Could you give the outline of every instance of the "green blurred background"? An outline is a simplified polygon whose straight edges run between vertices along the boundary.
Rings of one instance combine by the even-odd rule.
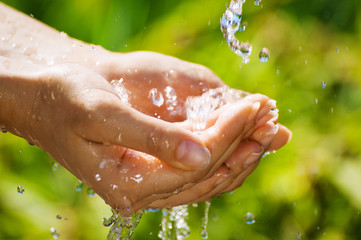
[[[232,87],[265,94],[277,100],[280,111],[280,122],[289,127],[294,133],[292,142],[276,153],[264,157],[259,167],[246,181],[242,187],[234,192],[212,200],[208,227],[209,239],[252,239],[256,240],[281,239],[361,239],[361,139],[360,135],[361,123],[361,4],[356,0],[263,0],[257,8],[251,0],[245,2],[243,20],[248,22],[248,29],[238,35],[240,39],[254,44],[250,64],[240,66],[241,59],[230,51],[219,30],[219,21],[229,1],[219,0],[13,0],[5,0],[6,4],[34,17],[73,37],[116,51],[151,50],[171,55],[207,66]],[[108,229],[102,226],[102,218],[111,216],[109,207],[97,196],[89,197],[84,189],[79,192],[75,191],[76,178],[60,167],[56,171],[52,170],[53,160],[36,147],[29,146],[25,141],[10,134],[0,133],[0,240],[16,239],[29,240],[52,239],[49,228],[54,227],[60,232],[60,239],[79,240],[105,239]],[[132,239],[157,239],[161,213],[146,213]],[[191,207],[189,222],[192,232],[188,239],[200,239],[200,229],[203,204],[196,208]],[[271,57],[268,63],[259,63],[258,54],[262,47],[270,48]],[[247,225],[244,217],[247,212],[252,212],[257,220],[253,225]],[[25,191],[21,196],[16,190],[18,185],[25,186]],[[63,217],[59,220],[55,217],[59,214]]]

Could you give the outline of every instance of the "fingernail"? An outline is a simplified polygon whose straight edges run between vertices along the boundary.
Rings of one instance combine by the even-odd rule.
[[[211,155],[209,150],[205,147],[197,144],[191,141],[186,141],[182,142],[180,146],[178,148],[176,154],[178,161],[183,165],[190,168],[195,169],[203,169],[209,164]]]
[[[215,186],[217,186],[225,181],[229,176],[229,174],[221,174],[220,178],[215,182]]]
[[[262,146],[260,146],[259,151],[251,153],[248,157],[243,164],[243,168],[246,169],[251,165],[257,161],[259,160],[263,153],[264,149]]]
[[[274,124],[272,128],[265,133],[265,136],[274,135],[278,132],[279,128],[279,126],[275,124]]]

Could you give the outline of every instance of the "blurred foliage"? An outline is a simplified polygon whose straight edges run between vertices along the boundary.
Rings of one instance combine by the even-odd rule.
[[[211,0],[37,0],[6,0],[5,3],[81,40],[97,44],[114,51],[148,50],[160,52],[205,65],[213,70],[230,86],[252,92],[260,92],[277,100],[280,111],[280,121],[291,129],[294,134],[292,142],[276,153],[265,157],[256,171],[247,179],[242,188],[212,201],[208,230],[210,239],[252,239],[257,240],[280,239],[298,239],[297,235],[302,234],[302,239],[361,239],[361,188],[361,149],[360,145],[361,113],[361,63],[361,6],[357,0],[283,0],[273,1],[263,0],[260,7],[254,6],[252,0],[245,3],[243,20],[248,22],[248,29],[238,37],[253,44],[253,51],[250,64],[240,66],[241,59],[230,51],[219,29],[219,20],[229,1]],[[110,217],[110,210],[100,198],[87,196],[86,191],[76,192],[74,186],[77,180],[61,167],[52,172],[52,160],[38,148],[29,146],[25,141],[9,134],[0,134],[0,239],[51,239],[50,227],[55,227],[60,233],[60,239],[81,240],[105,239],[108,229],[102,226],[102,217]],[[135,234],[133,239],[157,239],[161,215],[157,212],[145,214]],[[192,233],[188,239],[200,239],[200,221],[202,213],[202,204],[197,208],[192,208],[189,221]],[[259,63],[258,54],[262,47],[270,48],[271,56],[269,63]],[[247,212],[255,213],[256,221],[253,225],[246,225],[244,217]],[[25,192],[20,196],[16,190],[18,185],[25,186]],[[60,220],[55,219],[57,214],[64,217]]]

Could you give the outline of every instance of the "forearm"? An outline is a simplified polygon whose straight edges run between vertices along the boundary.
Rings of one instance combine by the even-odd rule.
[[[0,4],[0,31],[2,32],[2,36],[0,40],[0,55],[12,59],[24,60],[38,64],[51,65],[64,62],[69,63],[73,62],[79,64],[91,67],[95,67],[99,62],[97,64],[97,58],[103,56],[106,51],[102,47],[91,45],[69,37],[65,33],[56,31],[56,30],[42,23],[31,17],[17,11],[1,3]]]

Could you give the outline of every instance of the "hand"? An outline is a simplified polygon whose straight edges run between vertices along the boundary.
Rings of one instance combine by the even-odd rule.
[[[4,93],[0,98],[0,127],[27,139],[31,143],[38,145],[75,175],[95,190],[107,203],[127,214],[140,208],[151,207],[165,207],[199,201],[233,189],[241,184],[245,177],[252,171],[263,152],[270,148],[278,149],[290,139],[290,132],[282,126],[277,124],[278,115],[273,102],[263,95],[249,95],[243,100],[215,111],[208,120],[205,130],[196,134],[191,131],[191,123],[185,119],[184,102],[187,97],[200,95],[207,89],[224,86],[221,80],[210,71],[204,67],[159,54],[142,52],[123,54],[111,53],[99,47],[95,48],[60,34],[32,19],[11,10],[0,3],[0,10],[8,17],[27,24],[16,26],[18,34],[11,40],[24,43],[24,48],[33,49],[32,54],[27,54],[11,47],[12,42],[2,42],[0,51],[5,54],[0,58],[0,92]],[[149,90],[153,88],[162,90],[167,86],[171,86],[177,93],[176,111],[169,111],[166,104],[160,107],[155,106],[149,99]],[[124,86],[129,90],[131,107],[121,101],[109,81],[124,78]],[[247,157],[250,152],[258,152],[258,158]],[[30,35],[34,41],[25,41]],[[5,26],[4,29],[10,29],[15,26]],[[28,29],[38,29],[31,32]],[[25,28],[21,26],[33,26]]]

